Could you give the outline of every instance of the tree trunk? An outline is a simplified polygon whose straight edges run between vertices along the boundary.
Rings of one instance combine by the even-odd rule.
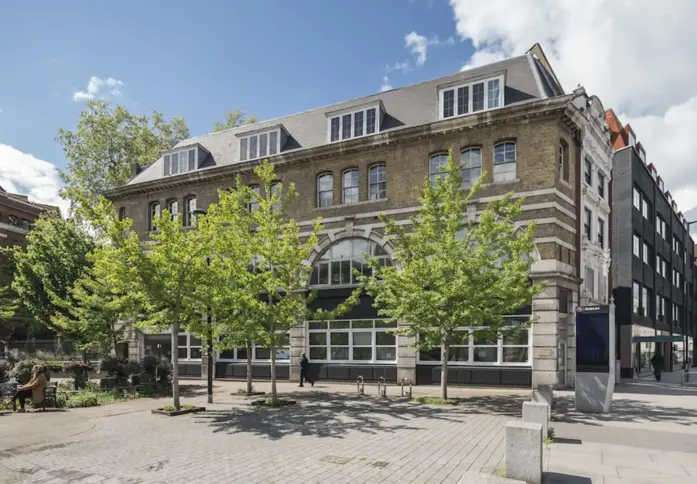
[[[448,369],[449,345],[442,343],[441,348],[442,352],[441,369],[441,397],[443,400],[447,400],[447,389]]]
[[[247,365],[247,372],[246,376],[247,382],[247,394],[251,394],[253,392],[252,375],[252,349],[251,342],[247,341],[246,343]]]
[[[276,377],[276,370],[275,339],[275,335],[272,335],[270,348],[271,354],[271,379],[272,401],[272,405],[277,405],[277,400]]]
[[[178,380],[179,376],[178,361],[178,341],[179,323],[178,319],[172,324],[171,332],[172,330],[172,338],[171,342],[172,346],[172,354],[171,358],[172,364],[172,389],[173,405],[176,410],[180,410],[180,404]]]
[[[116,332],[114,324],[110,324],[110,326],[113,342],[113,346],[114,356],[118,356],[117,352],[118,344]]]

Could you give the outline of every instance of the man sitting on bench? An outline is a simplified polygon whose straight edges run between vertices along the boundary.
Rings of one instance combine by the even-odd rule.
[[[17,411],[16,402],[18,399],[20,403],[20,412],[25,412],[25,402],[26,398],[31,398],[34,405],[40,404],[44,399],[44,394],[47,383],[44,367],[40,365],[35,365],[32,369],[32,379],[25,385],[21,385],[17,386],[17,390],[11,400],[13,411]]]

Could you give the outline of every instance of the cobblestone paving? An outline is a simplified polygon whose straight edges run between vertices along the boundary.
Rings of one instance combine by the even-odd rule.
[[[298,483],[456,483],[467,470],[493,475],[502,464],[504,425],[512,416],[491,414],[485,404],[451,407],[432,407],[343,395],[313,394],[295,405],[276,410],[254,409],[246,405],[215,404],[206,413],[169,418],[152,415],[144,409],[91,418],[89,422],[74,420],[73,433],[63,428],[65,437],[43,443],[12,447],[6,440],[26,426],[49,425],[48,415],[32,414],[5,416],[0,419],[0,428],[9,420],[12,424],[0,438],[0,484],[115,483]],[[510,402],[510,408],[519,408],[519,399],[514,396],[500,396],[496,406]],[[75,419],[82,410],[65,412]]]

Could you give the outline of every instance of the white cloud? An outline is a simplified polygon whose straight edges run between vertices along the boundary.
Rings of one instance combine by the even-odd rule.
[[[384,76],[383,79],[383,83],[380,89],[381,91],[382,92],[387,91],[393,89],[392,85],[390,83],[389,78],[388,76]]]
[[[411,70],[411,67],[408,61],[403,61],[405,62],[396,62],[392,65],[386,65],[384,69],[388,72],[401,71],[405,73]]]
[[[437,35],[430,38],[419,34],[415,31],[413,31],[405,35],[405,45],[415,57],[417,66],[422,66],[427,61],[427,52],[429,46],[451,46],[455,44],[455,40],[452,36],[445,40],[441,41]]]
[[[118,97],[122,96],[121,88],[125,84],[121,81],[111,77],[106,79],[102,79],[96,76],[91,76],[89,80],[85,91],[78,91],[74,93],[73,100],[77,102],[84,102],[100,98],[104,98],[107,94],[113,96]]]
[[[581,3],[571,0],[489,0],[485,2],[470,0],[450,0],[456,23],[457,34],[464,40],[469,39],[475,47],[475,54],[464,66],[469,67],[523,53],[536,42],[540,42],[564,88],[569,92],[580,82],[588,93],[598,95],[606,108],[612,108],[630,123],[647,152],[647,161],[653,162],[683,212],[697,204],[697,173],[694,169],[694,154],[697,147],[697,92],[697,63],[691,62],[697,42],[697,30],[693,26],[697,13],[697,3],[692,0],[636,0],[632,2],[612,0],[591,0]]]
[[[39,159],[28,153],[24,153],[10,145],[0,144],[0,185],[9,192],[27,195],[31,201],[59,206],[64,216],[68,213],[69,203],[59,196],[60,184],[56,168],[52,163]]]

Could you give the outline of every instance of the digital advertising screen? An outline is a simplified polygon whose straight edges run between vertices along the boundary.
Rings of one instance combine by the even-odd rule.
[[[576,358],[577,372],[586,372],[609,373],[610,359],[610,329],[609,314],[606,312],[594,311],[582,312],[576,313]]]

